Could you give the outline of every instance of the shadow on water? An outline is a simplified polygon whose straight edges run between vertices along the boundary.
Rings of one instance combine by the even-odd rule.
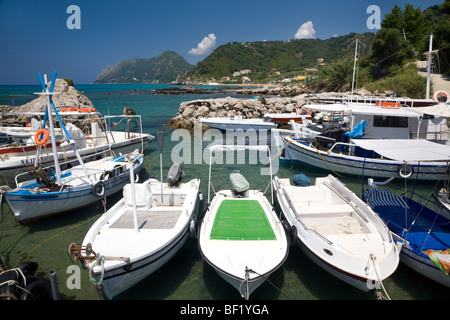
[[[400,263],[396,271],[390,278],[396,287],[396,291],[390,297],[395,300],[397,296],[404,296],[406,293],[410,299],[419,300],[427,299],[440,300],[444,299],[448,300],[450,297],[450,288],[444,286],[431,280],[400,262]]]
[[[193,267],[200,258],[196,251],[197,247],[196,240],[189,238],[185,244],[169,261],[156,271],[128,290],[117,297],[117,300],[153,300],[176,299],[192,299],[196,297],[181,296],[177,297],[177,291],[189,278],[192,273]]]
[[[300,282],[303,291],[295,293],[294,289],[292,294],[293,298],[297,299],[316,300],[314,299],[325,300],[344,300],[375,299],[375,294],[363,292],[347,284],[333,276],[318,266],[304,254],[302,250],[295,244],[291,249],[290,255],[285,264],[285,268],[296,275]]]

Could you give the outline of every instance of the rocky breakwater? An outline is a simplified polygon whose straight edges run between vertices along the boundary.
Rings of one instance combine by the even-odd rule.
[[[2,121],[7,123],[24,124],[29,123],[32,118],[37,116],[32,114],[46,112],[47,96],[41,95],[35,99],[21,106],[10,106],[4,105],[0,106],[0,112],[2,112]],[[52,96],[52,101],[56,107],[79,108],[89,108],[93,109],[94,107],[90,99],[75,89],[70,80],[60,79],[56,79],[54,89],[54,93],[59,93]],[[66,122],[71,122],[78,125],[76,122],[83,122],[92,117],[98,117],[98,115],[79,112],[79,114],[69,116],[64,118]]]
[[[173,128],[185,128],[189,129],[194,127],[201,118],[210,117],[227,117],[235,115],[240,115],[244,118],[262,118],[267,113],[284,113],[295,112],[295,109],[303,106],[307,102],[306,98],[308,94],[304,94],[293,97],[285,98],[280,97],[264,98],[242,99],[229,97],[213,99],[202,99],[182,102],[180,105],[178,115],[173,118],[169,121],[169,125]]]

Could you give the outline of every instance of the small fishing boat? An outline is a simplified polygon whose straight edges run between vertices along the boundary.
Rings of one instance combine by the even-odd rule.
[[[50,132],[43,128],[38,131],[46,134],[44,138],[39,135],[38,140],[42,142],[51,136],[54,166],[46,170],[38,163],[40,148],[38,148],[34,166],[29,166],[28,173],[32,178],[18,183],[20,175],[16,176],[16,188],[4,187],[1,190],[15,218],[21,223],[28,223],[52,215],[73,210],[96,202],[122,189],[129,179],[128,171],[133,170],[137,175],[143,166],[143,156],[138,150],[118,157],[109,156],[85,163],[78,152],[75,141],[71,137],[64,124],[61,120],[51,98],[56,77],[56,72],[54,72],[51,86],[47,89],[47,80],[43,81],[42,77],[38,74],[43,90],[42,94],[47,96],[47,112],[45,118],[49,120]],[[52,107],[60,122],[61,127],[65,133],[67,147],[71,148],[76,157],[78,164],[62,170],[58,161],[54,128],[52,117]]]
[[[222,131],[231,130],[236,130],[240,129],[245,131],[250,129],[253,130],[270,130],[277,125],[273,122],[259,118],[245,119],[240,116],[235,116],[230,118],[224,117],[217,117],[203,118],[198,120],[203,124],[215,129],[224,130]]]
[[[300,113],[302,112],[280,113],[276,113],[264,114],[264,115],[263,119],[267,119],[267,121],[270,121],[276,124],[287,124],[292,121],[296,123],[306,124],[307,122],[311,120],[311,115],[305,112],[305,114]]]
[[[368,205],[359,198],[340,181],[331,175],[324,177],[316,178],[314,185],[309,185],[309,179],[296,179],[300,185],[291,185],[290,180],[274,177],[273,184],[277,196],[277,200],[289,226],[291,232],[293,232],[297,243],[309,258],[326,271],[341,280],[365,292],[375,289],[379,289],[385,279],[395,272],[399,262],[399,252],[388,229]]]
[[[134,183],[133,178],[123,189],[123,198],[111,208],[94,223],[87,233],[80,247],[73,243],[69,247],[69,254],[75,256],[75,260],[80,260],[84,268],[88,270],[92,282],[99,286],[106,297],[112,299],[139,282],[162,266],[179,251],[194,228],[198,207],[200,179],[193,179],[185,183],[180,182],[182,176],[179,165],[174,164],[168,173],[168,182],[163,182],[152,178],[142,183]]]
[[[282,225],[273,209],[272,205],[261,190],[251,190],[248,182],[240,172],[234,170],[230,175],[230,180],[233,186],[231,190],[222,190],[215,192],[213,199],[210,202],[211,168],[211,161],[210,168],[208,192],[208,201],[199,219],[199,233],[198,237],[200,252],[205,261],[214,268],[219,275],[239,291],[242,297],[247,300],[254,291],[276,270],[283,264],[288,255],[288,244],[286,235]],[[269,150],[267,146],[225,146],[215,145],[210,147],[210,152],[241,149],[256,149]]]
[[[107,152],[111,152],[118,155],[132,152],[137,149],[142,152],[147,148],[148,143],[154,139],[152,135],[142,132],[141,119],[139,115],[119,115],[115,116],[105,116],[101,118],[93,118],[90,127],[90,134],[86,134],[79,128],[71,123],[65,124],[65,128],[76,145],[77,151],[80,156],[84,157],[85,161],[92,159]],[[53,147],[50,134],[48,140],[40,141],[39,138],[43,130],[33,127],[34,130],[27,132],[28,138],[23,141],[16,136],[11,136],[14,142],[0,147],[0,174],[7,180],[3,183],[12,183],[17,175],[27,171],[28,167],[36,164],[36,157],[38,154],[38,161],[41,166],[48,166],[54,164],[54,158]],[[56,147],[56,156],[59,161],[71,162],[77,162],[77,155],[64,139],[64,131],[60,130],[55,131]],[[116,125],[120,123],[120,128],[124,130],[111,130],[111,122]],[[133,130],[130,130],[130,126],[134,126]],[[12,128],[9,128],[9,134]],[[36,152],[39,147],[39,153]],[[125,121],[125,125],[121,124]]]
[[[437,143],[422,139],[418,140],[414,139],[353,139],[348,143],[330,143],[331,147],[326,150],[321,150],[309,142],[299,139],[287,136],[284,161],[291,162],[295,164],[306,165],[320,169],[332,171],[336,174],[352,176],[366,176],[386,179],[390,177],[416,179],[423,181],[438,181],[446,178],[448,169],[447,163],[450,158],[450,146]]]
[[[445,286],[450,287],[450,226],[449,219],[441,215],[431,207],[425,205],[430,203],[430,199],[426,199],[413,192],[408,197],[406,192],[399,196],[394,194],[388,189],[379,189],[373,181],[368,184],[372,187],[364,193],[363,198],[385,222],[391,231],[395,240],[401,248],[400,258],[403,263],[420,274]]]

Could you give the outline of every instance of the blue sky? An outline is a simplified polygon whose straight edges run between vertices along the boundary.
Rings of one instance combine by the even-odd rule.
[[[150,58],[169,50],[175,51],[193,65],[202,60],[217,47],[229,42],[268,41],[286,41],[300,35],[323,39],[355,32],[360,33],[377,30],[367,28],[367,21],[371,14],[366,12],[369,5],[377,5],[381,12],[381,20],[396,4],[403,8],[408,3],[423,10],[435,4],[441,4],[444,0],[398,0],[394,1],[376,0],[319,0],[313,1],[289,0],[229,0],[225,1],[211,0],[145,0],[0,0],[0,84],[37,84],[36,73],[49,74],[56,70],[61,78],[72,78],[76,84],[92,83],[103,69],[120,61],[135,57]],[[80,29],[68,29],[67,20],[73,23],[79,22]],[[72,5],[79,6],[79,15],[67,8]]]

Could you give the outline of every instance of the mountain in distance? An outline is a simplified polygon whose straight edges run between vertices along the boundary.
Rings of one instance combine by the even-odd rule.
[[[151,58],[134,58],[119,62],[113,66],[107,66],[107,68],[103,70],[94,82],[94,84],[129,83],[170,83],[175,80],[179,74],[182,74],[194,68],[194,66],[188,63],[183,57],[172,51],[166,51],[158,56]]]

